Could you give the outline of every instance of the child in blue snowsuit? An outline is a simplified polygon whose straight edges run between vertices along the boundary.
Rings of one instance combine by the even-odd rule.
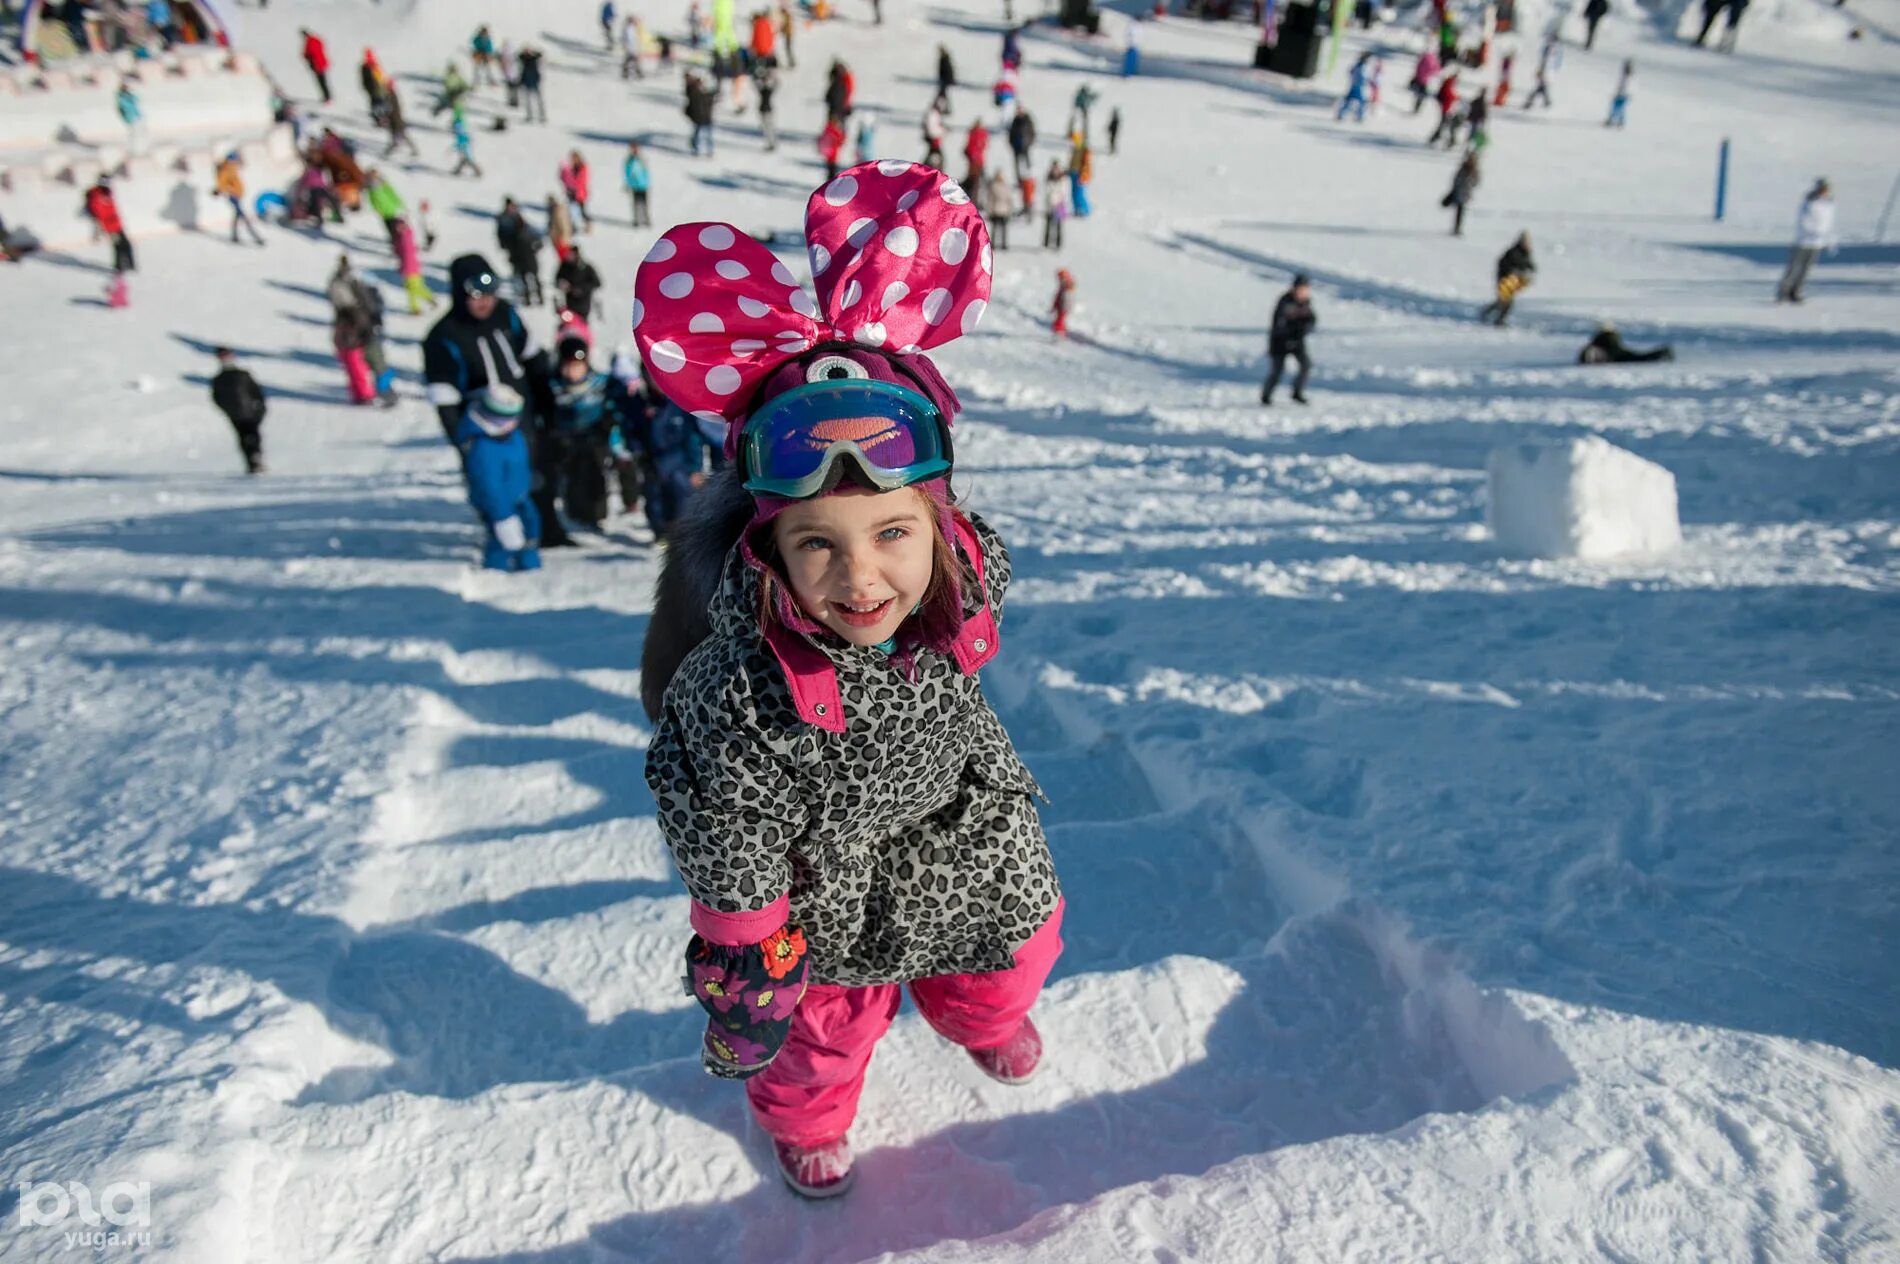
[[[655,413],[647,425],[643,443],[647,459],[646,512],[657,540],[664,537],[705,475],[707,453],[718,455],[719,451],[701,429],[695,419],[669,400]]]
[[[1371,65],[1373,53],[1367,52],[1362,54],[1351,69],[1349,89],[1337,110],[1336,119],[1342,121],[1349,112],[1353,113],[1356,121],[1363,122],[1369,102],[1371,87]]]
[[[527,440],[520,428],[524,402],[519,392],[503,384],[486,387],[464,411],[454,439],[464,458],[470,500],[488,530],[483,555],[483,567],[506,572],[539,569],[540,517],[530,496],[534,479]]]

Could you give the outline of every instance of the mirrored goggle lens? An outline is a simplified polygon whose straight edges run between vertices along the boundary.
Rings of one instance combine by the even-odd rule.
[[[937,410],[915,393],[883,382],[849,386],[827,385],[811,394],[793,393],[772,404],[748,427],[750,477],[780,485],[807,479],[823,470],[838,444],[854,451],[870,469],[893,474],[946,458],[947,446]]]
[[[499,278],[491,272],[484,272],[465,280],[463,290],[469,296],[497,294],[500,287]]]

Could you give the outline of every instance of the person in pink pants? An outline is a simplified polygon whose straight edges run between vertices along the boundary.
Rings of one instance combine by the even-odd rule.
[[[368,316],[358,307],[349,307],[336,311],[333,320],[333,342],[338,360],[345,370],[352,403],[361,405],[374,401],[377,396],[374,379],[369,367],[365,349],[370,335]]]
[[[359,347],[338,348],[338,358],[345,368],[352,404],[368,404],[377,398],[372,378],[363,349]]]
[[[795,1011],[787,1041],[765,1072],[745,1082],[749,1103],[763,1130],[777,1140],[805,1149],[821,1149],[843,1139],[852,1125],[871,1054],[899,1010],[903,988],[896,983],[853,988],[811,983]],[[915,980],[909,984],[912,999],[927,1023],[948,1041],[974,1051],[993,1050],[1010,1040],[1027,1017],[1064,945],[1059,933],[1064,906],[1059,902],[1054,912],[1015,954],[1016,966],[1004,971],[947,975]]]
[[[926,1021],[995,1081],[1020,1085],[1038,1069],[1044,1046],[1030,1011],[1062,947],[1063,894],[1035,803],[1042,793],[981,690],[977,673],[998,654],[1012,561],[1000,534],[950,493],[957,396],[925,353],[973,329],[989,305],[992,256],[987,227],[968,193],[931,166],[882,160],[837,173],[807,201],[805,229],[817,303],[766,245],[728,223],[678,224],[656,242],[636,275],[632,330],[644,364],[670,406],[649,428],[679,432],[695,469],[693,508],[668,527],[662,574],[641,660],[642,701],[653,724],[645,771],[660,828],[693,903],[686,981],[708,1017],[700,1057],[708,1073],[742,1082],[788,1186],[806,1198],[842,1196],[855,1175],[849,1137],[869,1061],[908,989]],[[723,429],[726,464],[697,473],[701,447]]]

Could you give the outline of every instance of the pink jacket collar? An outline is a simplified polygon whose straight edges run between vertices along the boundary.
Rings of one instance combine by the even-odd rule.
[[[783,671],[795,705],[803,721],[831,732],[844,733],[846,725],[836,669],[829,656],[804,633],[775,620],[764,636]],[[963,674],[971,676],[995,656],[998,646],[998,630],[984,579],[985,567],[981,544],[973,527],[961,513],[952,514],[957,544],[974,566],[981,602],[978,612],[965,620],[951,646],[952,655]]]

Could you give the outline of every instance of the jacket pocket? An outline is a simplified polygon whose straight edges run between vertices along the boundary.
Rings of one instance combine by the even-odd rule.
[[[965,779],[990,789],[1033,796],[1046,804],[1050,801],[1026,766],[1012,748],[1005,746],[1001,748],[979,749],[973,752],[966,764],[964,772]]]

